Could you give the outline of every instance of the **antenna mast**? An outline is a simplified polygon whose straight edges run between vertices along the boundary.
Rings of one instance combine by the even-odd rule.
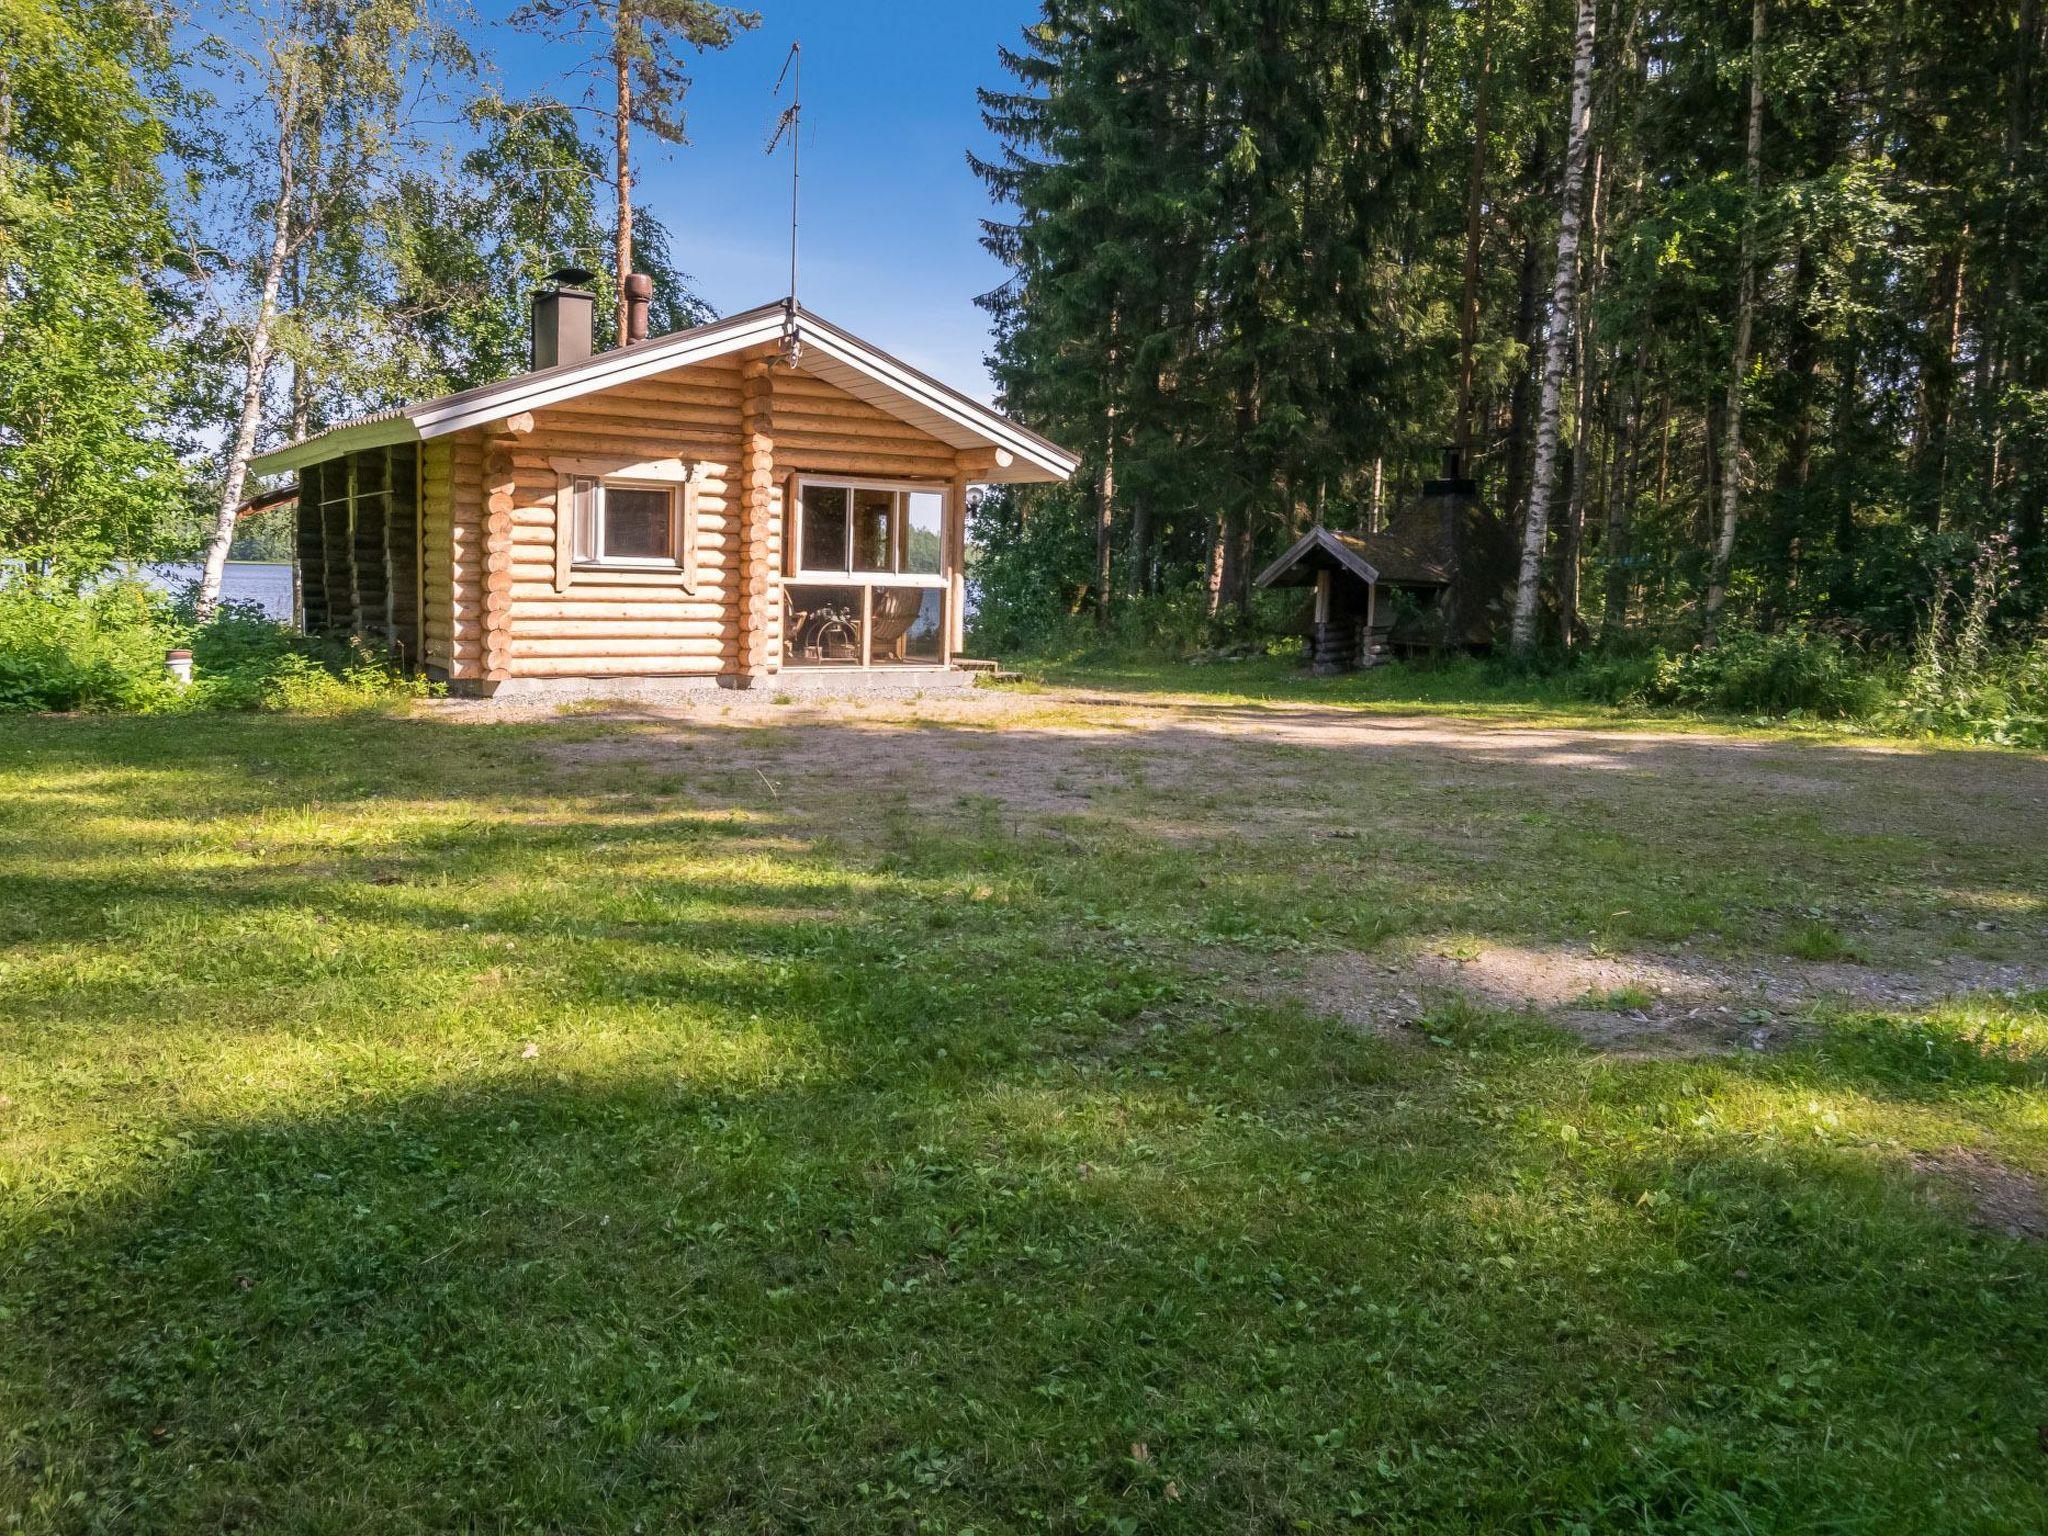
[[[791,145],[790,261],[789,290],[785,305],[790,323],[794,325],[797,306],[800,161],[801,95],[801,42],[793,41],[773,92],[779,96],[786,80],[792,85],[791,104],[782,111],[765,152],[772,156],[786,133]]]

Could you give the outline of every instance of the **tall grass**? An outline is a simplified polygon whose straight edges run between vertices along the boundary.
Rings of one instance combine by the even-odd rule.
[[[303,636],[246,605],[226,604],[207,624],[195,623],[190,606],[136,581],[121,579],[80,590],[34,576],[19,573],[0,582],[0,713],[84,711],[142,713],[224,710],[318,712],[379,707],[426,692],[426,684],[405,675],[388,656],[358,640]],[[165,653],[175,648],[192,650],[195,675],[187,686],[166,675]]]

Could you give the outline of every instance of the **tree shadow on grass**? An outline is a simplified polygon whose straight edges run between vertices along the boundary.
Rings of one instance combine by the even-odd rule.
[[[991,1071],[875,1046],[758,1082],[673,1071],[510,1071],[322,1112],[172,1126],[104,1194],[67,1198],[9,1223],[0,1294],[9,1316],[0,1492],[35,1525],[53,1529],[900,1528],[907,1520],[1090,1529],[1104,1516],[1185,1531],[1332,1522],[1356,1501],[1386,1526],[1622,1520],[1700,1529],[1882,1517],[1927,1530],[1955,1521],[2022,1528],[2045,1512],[2031,1457],[2048,1275],[2038,1256],[1986,1246],[1847,1156],[1728,1143],[1576,1145],[1498,1121],[1382,1047],[1268,1018],[1257,1035],[1178,1036],[1111,1066],[1044,1057]],[[1233,1089],[1198,1069],[1207,1049],[1278,1047],[1270,1080]],[[1536,1094],[1529,1057],[1491,1063],[1503,1103]]]
[[[1595,1125],[1577,1050],[1556,1037],[1408,1052],[1291,1011],[1219,1001],[1175,958],[1133,940],[1135,919],[1228,907],[1265,940],[1356,883],[1348,849],[1316,871],[1281,861],[1207,888],[1201,852],[1145,849],[1145,825],[1100,815],[1063,843],[886,787],[849,803],[756,789],[739,823],[695,790],[666,801],[616,762],[564,777],[534,755],[548,731],[410,721],[295,728],[303,774],[265,778],[258,727],[209,731],[190,751],[105,730],[69,742],[57,778],[148,770],[152,799],[125,831],[12,825],[109,863],[98,875],[25,863],[16,959],[147,960],[178,990],[78,977],[33,999],[82,1051],[106,1035],[107,1061],[61,1074],[117,1101],[81,1169],[15,1186],[0,1239],[0,1506],[45,1529],[890,1529],[933,1526],[1183,1529],[1599,1525],[2030,1528],[2044,1517],[2035,1458],[2048,1278],[2040,1252],[1974,1235],[1855,1148],[1693,1128],[1709,1078],[1914,1096],[1926,1082],[1867,1061],[1638,1066]],[[142,1033],[224,1024],[229,1006],[261,1006],[319,1068],[239,1112],[182,1110],[104,1075]],[[165,871],[151,836],[312,801],[413,819],[381,842],[289,834],[227,878]],[[824,725],[820,760],[871,771],[877,731]],[[497,987],[444,1006],[413,997],[422,977]],[[1440,895],[1484,901],[1485,873],[1456,865]],[[357,1045],[383,1053],[359,1079],[326,1067]],[[709,750],[727,728],[685,726]]]

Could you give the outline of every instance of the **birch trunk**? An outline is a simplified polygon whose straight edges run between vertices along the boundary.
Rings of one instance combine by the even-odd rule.
[[[1096,533],[1096,622],[1099,629],[1107,630],[1111,617],[1111,590],[1115,495],[1115,455],[1116,451],[1115,414],[1113,408],[1108,414],[1109,429],[1106,435],[1098,499]]]
[[[1541,572],[1551,502],[1556,489],[1564,376],[1572,329],[1580,229],[1580,197],[1587,164],[1590,129],[1591,82],[1596,24],[1595,0],[1578,0],[1573,56],[1570,115],[1563,183],[1560,189],[1560,226],[1538,417],[1536,455],[1511,627],[1511,650],[1517,657],[1528,655],[1534,645]]]
[[[1725,445],[1721,457],[1720,524],[1713,552],[1704,614],[1703,643],[1712,646],[1725,599],[1733,550],[1738,529],[1743,478],[1743,403],[1753,326],[1755,297],[1756,231],[1760,200],[1763,93],[1762,50],[1765,22],[1763,0],[1754,0],[1752,12],[1751,61],[1745,170],[1747,205],[1744,216],[1738,284],[1738,311],[1725,413]]]
[[[195,611],[201,623],[210,618],[219,605],[225,567],[235,534],[237,513],[260,425],[272,357],[272,335],[283,277],[291,255],[291,226],[297,187],[288,125],[279,139],[279,176],[272,235],[245,354],[245,376],[237,425],[226,462],[215,522],[208,535]],[[280,111],[280,122],[289,125],[293,114],[289,101]]]
[[[1572,362],[1577,378],[1574,431],[1566,519],[1558,541],[1557,588],[1560,644],[1568,651],[1578,642],[1581,625],[1582,560],[1587,511],[1593,479],[1591,429],[1596,403],[1595,375],[1599,368],[1594,336],[1594,308],[1602,264],[1603,183],[1606,167],[1604,149],[1591,154],[1583,275],[1576,298],[1578,318]]]

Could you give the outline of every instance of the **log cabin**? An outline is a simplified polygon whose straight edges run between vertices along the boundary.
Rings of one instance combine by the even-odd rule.
[[[598,679],[754,686],[767,678],[892,673],[923,687],[963,673],[967,494],[973,485],[1064,482],[1077,467],[1075,455],[791,302],[778,302],[670,335],[647,337],[648,280],[629,278],[627,344],[594,354],[589,275],[565,270],[532,300],[532,371],[500,382],[352,420],[257,457],[254,474],[297,473],[297,552],[302,620],[309,630],[362,634],[461,694],[539,693]]]

